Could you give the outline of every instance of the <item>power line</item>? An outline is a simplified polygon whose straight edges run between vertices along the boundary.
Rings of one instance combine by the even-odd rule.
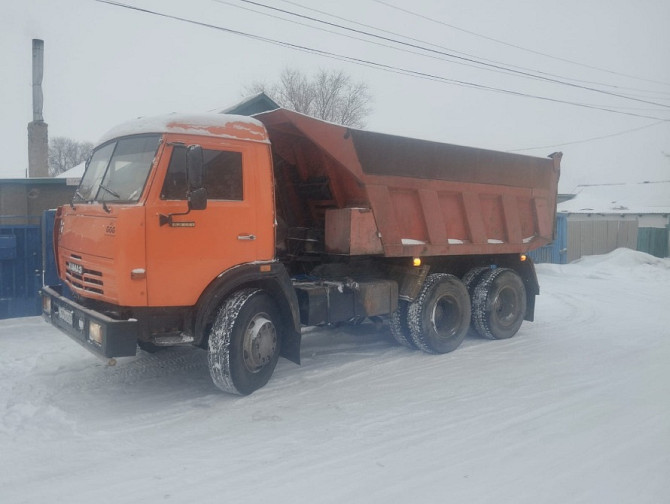
[[[252,8],[242,6],[226,0],[211,0],[217,3],[231,7],[243,10],[274,19],[280,20],[319,31],[335,35],[349,39],[363,42],[381,47],[441,61],[445,61],[450,63],[455,64],[473,67],[473,65],[463,62],[456,61],[435,55],[427,54],[417,51],[378,42],[336,31],[318,27],[311,24],[299,22],[293,19],[289,19],[273,14],[252,9]],[[489,69],[483,69],[494,72],[509,75],[508,71]],[[318,12],[322,12],[315,9],[310,9]]]
[[[442,55],[480,65],[506,71],[512,73],[542,80],[579,89],[586,90],[611,96],[666,108],[670,108],[670,105],[655,102],[632,97],[599,89],[572,83],[548,77],[532,74],[527,72],[504,67],[499,65],[480,61],[475,59],[429,48],[415,44],[401,41],[369,32],[348,27],[327,21],[271,6],[266,5],[252,0],[239,0],[241,2],[257,6],[320,23],[387,41]]]
[[[311,7],[289,0],[279,0],[285,3],[307,10],[315,12],[359,26],[372,29],[380,32],[401,37],[406,39],[442,49],[451,51],[455,53],[479,59],[486,62],[509,66],[511,68],[519,69],[533,72],[542,75],[559,78],[570,81],[607,87],[615,89],[639,92],[654,95],[666,95],[670,96],[670,92],[661,91],[628,87],[618,85],[563,76],[526,67],[475,56],[471,54],[451,49],[444,46],[408,36],[402,34],[363,23]],[[222,2],[219,0],[213,0],[240,8],[242,6],[237,6],[228,2]],[[290,22],[292,21],[283,18],[277,18]],[[436,21],[439,23],[451,27],[450,25]],[[472,33],[465,30],[461,30],[467,33]],[[404,9],[398,8],[396,9],[404,11]],[[418,14],[414,14],[420,17],[424,17]],[[537,54],[545,55],[542,52]],[[385,2],[379,2],[385,5]],[[491,38],[480,35],[485,38]],[[660,97],[657,99],[665,99]]]
[[[536,95],[464,81],[442,77],[435,75],[371,61],[330,52],[265,37],[220,26],[171,15],[110,0],[93,0],[97,2],[179,21],[232,34],[296,50],[365,66],[393,73],[465,87],[502,93],[522,97],[532,98],[555,103],[567,104],[574,106],[624,115],[664,121],[670,121],[670,119],[666,119],[652,116],[620,111],[609,108]]]
[[[363,42],[381,47],[436,60],[448,62],[452,64],[467,66],[506,75],[512,75],[508,70],[500,70],[492,68],[484,68],[460,61],[454,61],[445,57],[432,54],[428,54],[414,50],[382,43],[324,28],[321,28],[307,23],[303,23],[293,19],[289,19],[273,14],[256,10],[224,0],[211,0],[217,3],[267,17],[302,26],[319,31],[331,34],[349,39]],[[393,34],[413,40],[418,40],[388,31],[379,29],[379,31]],[[358,22],[347,20],[349,22],[374,29],[378,29]],[[306,9],[311,10],[328,15],[332,15],[319,10],[303,7]],[[293,5],[300,6],[300,4],[286,0],[281,0]],[[443,47],[432,43],[423,42],[436,47]],[[617,109],[622,109],[627,107],[616,106]],[[338,16],[332,16],[341,19],[345,19]],[[538,72],[547,75],[553,75],[542,72]],[[525,68],[516,66],[513,68]],[[600,84],[607,86],[607,84]]]
[[[540,149],[544,149],[584,143],[615,137],[649,128],[668,122],[661,120],[647,125],[614,133],[606,135],[580,140],[557,144],[547,145],[536,147],[517,149],[507,150],[507,152],[519,152]]]
[[[437,20],[410,10],[396,6],[382,0],[372,0],[375,2],[390,8],[445,26],[468,34],[527,52],[543,56],[548,58],[607,73],[656,84],[660,84],[666,86],[670,86],[670,83],[648,79],[607,69],[586,64],[572,60],[556,56],[514,44],[475,32],[461,28],[457,26]]]
[[[266,12],[262,12],[251,8],[238,5],[230,1],[220,0],[212,0],[215,2],[231,7],[247,11],[256,14],[290,23],[353,40],[361,41],[373,45],[424,57],[440,61],[445,61],[455,64],[467,66],[473,66],[463,62],[454,61],[436,55],[428,54],[404,48],[378,42],[335,31],[290,19]],[[280,1],[347,21],[362,26],[378,29],[368,25],[330,14],[324,11],[307,7],[289,0],[280,0]],[[609,108],[625,111],[625,110],[651,112],[662,112],[658,109],[635,107],[618,106],[609,106]],[[509,71],[483,68],[483,70],[509,75]],[[379,29],[379,30],[387,33],[396,34],[387,30]],[[592,107],[598,107],[598,105],[588,104],[583,104]],[[437,45],[426,42],[437,47],[442,47]],[[410,37],[406,37],[412,40],[417,40]],[[397,34],[399,37],[404,35]]]

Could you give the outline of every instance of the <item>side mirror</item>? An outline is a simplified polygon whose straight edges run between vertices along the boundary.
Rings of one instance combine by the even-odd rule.
[[[206,209],[207,205],[207,193],[205,187],[200,187],[189,192],[188,196],[189,210],[202,210]]]
[[[203,187],[203,173],[204,169],[203,152],[202,147],[198,145],[190,145],[187,149],[187,173],[189,189],[192,192]]]

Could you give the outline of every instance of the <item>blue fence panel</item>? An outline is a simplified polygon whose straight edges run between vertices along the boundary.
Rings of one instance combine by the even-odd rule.
[[[529,255],[535,263],[542,263],[567,264],[567,216],[559,213],[556,218],[556,239],[550,244],[530,252]]]
[[[638,228],[637,243],[637,250],[662,258],[668,257],[669,228]]]
[[[56,210],[47,210],[43,213],[42,222],[42,242],[43,264],[43,283],[48,286],[59,285],[61,282],[58,276],[54,249],[53,236]]]
[[[0,271],[0,319],[37,315],[41,313],[41,302],[38,292],[42,283],[41,225],[0,225]]]

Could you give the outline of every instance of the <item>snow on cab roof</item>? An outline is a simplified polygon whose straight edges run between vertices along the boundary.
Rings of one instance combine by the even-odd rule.
[[[159,116],[147,117],[141,117],[121,124],[113,128],[104,134],[99,141],[99,145],[115,138],[131,135],[151,133],[170,133],[212,136],[248,140],[265,143],[269,142],[265,128],[260,121],[246,116],[209,113],[187,114],[178,114],[174,113]]]

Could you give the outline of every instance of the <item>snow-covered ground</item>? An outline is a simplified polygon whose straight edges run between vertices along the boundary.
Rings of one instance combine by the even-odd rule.
[[[541,289],[534,323],[525,323],[515,339],[492,342],[470,337],[452,354],[432,356],[393,345],[387,330],[376,332],[370,324],[350,329],[309,331],[304,335],[301,368],[282,359],[269,385],[246,398],[223,395],[210,383],[204,351],[173,349],[120,360],[110,368],[38,318],[0,321],[0,503],[124,503],[128,502],[231,503],[400,503],[670,503],[670,261],[622,249],[606,256],[592,257],[567,266],[538,265]]]

